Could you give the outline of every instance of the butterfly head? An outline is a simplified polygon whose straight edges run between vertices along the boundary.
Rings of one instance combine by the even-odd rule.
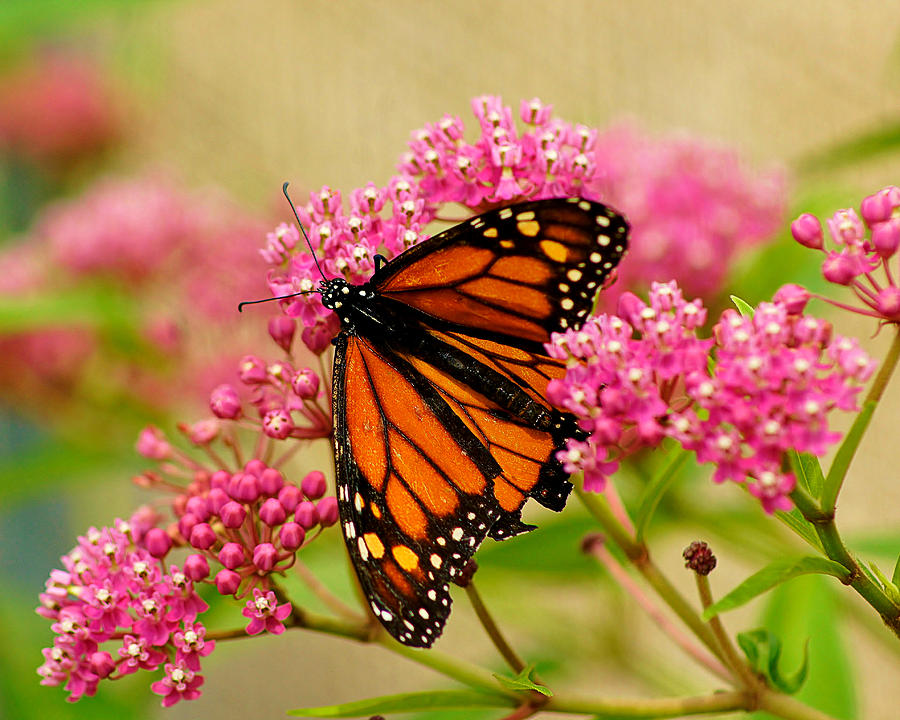
[[[348,322],[352,314],[352,310],[362,302],[373,298],[373,293],[364,286],[351,284],[343,277],[321,282],[319,290],[322,295],[322,303],[324,307],[336,313],[344,323]]]

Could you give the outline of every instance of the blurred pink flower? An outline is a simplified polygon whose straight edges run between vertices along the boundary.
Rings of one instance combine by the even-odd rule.
[[[121,110],[108,85],[98,68],[85,59],[58,52],[46,54],[32,62],[19,67],[0,79],[0,153],[16,154],[53,169],[60,169],[107,148],[118,139],[122,128]]]
[[[0,377],[0,393],[14,397],[20,406],[47,409],[47,401],[72,405],[75,388],[91,375],[110,390],[159,409],[194,399],[199,404],[216,384],[234,378],[233,366],[245,345],[265,339],[264,330],[237,313],[237,302],[266,295],[266,287],[257,248],[266,224],[243,211],[219,193],[188,191],[162,176],[101,180],[80,196],[50,205],[38,219],[30,236],[20,246],[0,252],[0,263],[12,269],[0,286],[1,293],[18,298],[108,288],[111,302],[120,302],[135,317],[129,321],[138,339],[148,345],[137,353],[111,352],[102,326],[58,322],[6,336],[0,342],[6,357]]]
[[[696,138],[673,136],[656,139],[630,126],[618,126],[599,134],[593,155],[598,169],[590,186],[601,199],[625,214],[631,225],[628,260],[619,267],[619,289],[645,292],[651,281],[676,279],[683,292],[709,301],[721,294],[734,260],[745,249],[772,239],[785,217],[785,174],[775,169],[756,173],[733,149]],[[604,305],[610,309],[615,306],[608,301]]]

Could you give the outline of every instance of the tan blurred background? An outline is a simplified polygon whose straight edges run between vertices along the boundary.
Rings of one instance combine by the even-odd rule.
[[[331,2],[206,0],[158,3],[148,12],[121,12],[90,35],[124,70],[120,79],[151,113],[137,113],[135,164],[175,165],[192,184],[219,183],[264,207],[275,207],[283,179],[308,190],[326,184],[347,190],[371,180],[381,184],[389,177],[411,131],[448,113],[470,117],[469,98],[480,93],[500,94],[515,108],[521,98],[541,97],[566,119],[600,127],[628,116],[654,132],[683,130],[737,146],[756,164],[793,163],[900,113],[897,42],[900,37],[900,3],[815,0],[746,3],[733,1],[531,2]],[[276,718],[289,708],[417,689],[433,682],[429,672],[393,659],[381,651],[323,638],[297,634],[221,648],[210,663],[203,699],[159,713],[168,718]],[[855,466],[839,510],[848,529],[900,524],[900,459],[894,419],[900,411],[896,378],[861,454],[868,464]],[[882,693],[878,687],[897,687],[899,662],[856,632],[850,639],[861,648],[860,675],[881,680],[861,686],[863,717],[896,718],[896,692]],[[836,176],[849,204],[886,184],[900,182],[896,159],[862,166]],[[459,603],[444,640],[477,658],[484,649],[468,610]],[[611,669],[597,674],[594,688],[611,694],[636,692]],[[679,536],[661,550],[660,565],[677,568],[679,550],[693,538]],[[719,593],[742,575],[726,571],[713,579]],[[885,337],[866,342],[872,354],[884,355]],[[653,635],[634,611],[635,635]],[[861,324],[843,330],[868,336],[872,325]],[[739,613],[727,624],[740,628]]]

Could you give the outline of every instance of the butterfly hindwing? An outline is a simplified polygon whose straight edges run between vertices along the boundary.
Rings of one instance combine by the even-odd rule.
[[[500,514],[492,501],[490,477],[500,469],[484,448],[474,452],[469,445],[474,438],[438,394],[420,381],[404,361],[351,334],[342,334],[337,340],[334,384],[335,440],[338,498],[344,537],[360,582],[376,616],[398,640],[411,646],[428,647],[440,633],[450,609],[449,582],[460,573]]]

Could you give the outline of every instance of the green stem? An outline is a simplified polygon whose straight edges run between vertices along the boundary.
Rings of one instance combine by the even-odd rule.
[[[541,710],[545,712],[584,714],[601,717],[608,716],[619,718],[662,718],[746,710],[749,706],[746,693],[738,691],[731,691],[702,696],[646,699],[640,698],[605,699],[564,694],[556,694]]]
[[[758,708],[788,720],[835,720],[832,716],[804,704],[790,696],[770,691],[762,694],[758,700]]]
[[[721,647],[727,664],[733,673],[741,679],[743,685],[748,691],[758,693],[765,687],[738,654],[724,628],[719,615],[715,615],[708,622]],[[704,610],[714,604],[708,576],[695,572],[695,577],[701,604]]]
[[[481,690],[506,698],[511,698],[519,702],[522,696],[514,690],[507,690],[500,686],[493,674],[477,665],[472,664],[431,649],[427,650],[407,647],[399,643],[385,633],[381,632],[372,641],[396,654],[400,655],[471,687]]]
[[[470,581],[465,587],[467,595],[485,631],[498,651],[516,675],[522,672],[526,666],[523,660],[519,657],[506,640],[489,612],[475,586],[474,581]]]
[[[883,591],[859,566],[844,544],[834,521],[834,512],[826,512],[801,488],[797,487],[791,494],[791,498],[806,520],[812,523],[828,558],[841,564],[850,572],[849,578],[844,582],[849,585],[867,601],[881,616],[883,622],[900,638],[900,610]]]
[[[365,643],[376,644],[471,687],[486,691],[499,696],[518,700],[520,696],[516,692],[502,688],[490,672],[476,665],[443,654],[438,651],[412,648],[402,645],[379,628],[375,629],[369,622],[357,622],[317,614],[299,607],[292,603],[292,612],[286,623],[289,627],[300,628],[355,640]],[[279,603],[290,602],[282,587],[274,586],[273,588]]]
[[[763,709],[786,720],[835,720],[834,718],[785,695],[764,689],[759,695],[750,692],[736,691],[717,692],[710,695],[686,697],[647,699],[624,698],[615,700],[563,694],[556,694],[541,710],[547,712],[586,714],[598,717],[629,718],[662,718],[736,711],[752,711]]]
[[[700,617],[688,602],[659,570],[652,561],[646,546],[635,541],[617,520],[603,497],[594,493],[586,492],[583,488],[583,477],[577,477],[575,491],[581,501],[602,526],[610,539],[617,544],[663,600],[717,658],[723,661],[722,652],[715,637],[709,627]]]

